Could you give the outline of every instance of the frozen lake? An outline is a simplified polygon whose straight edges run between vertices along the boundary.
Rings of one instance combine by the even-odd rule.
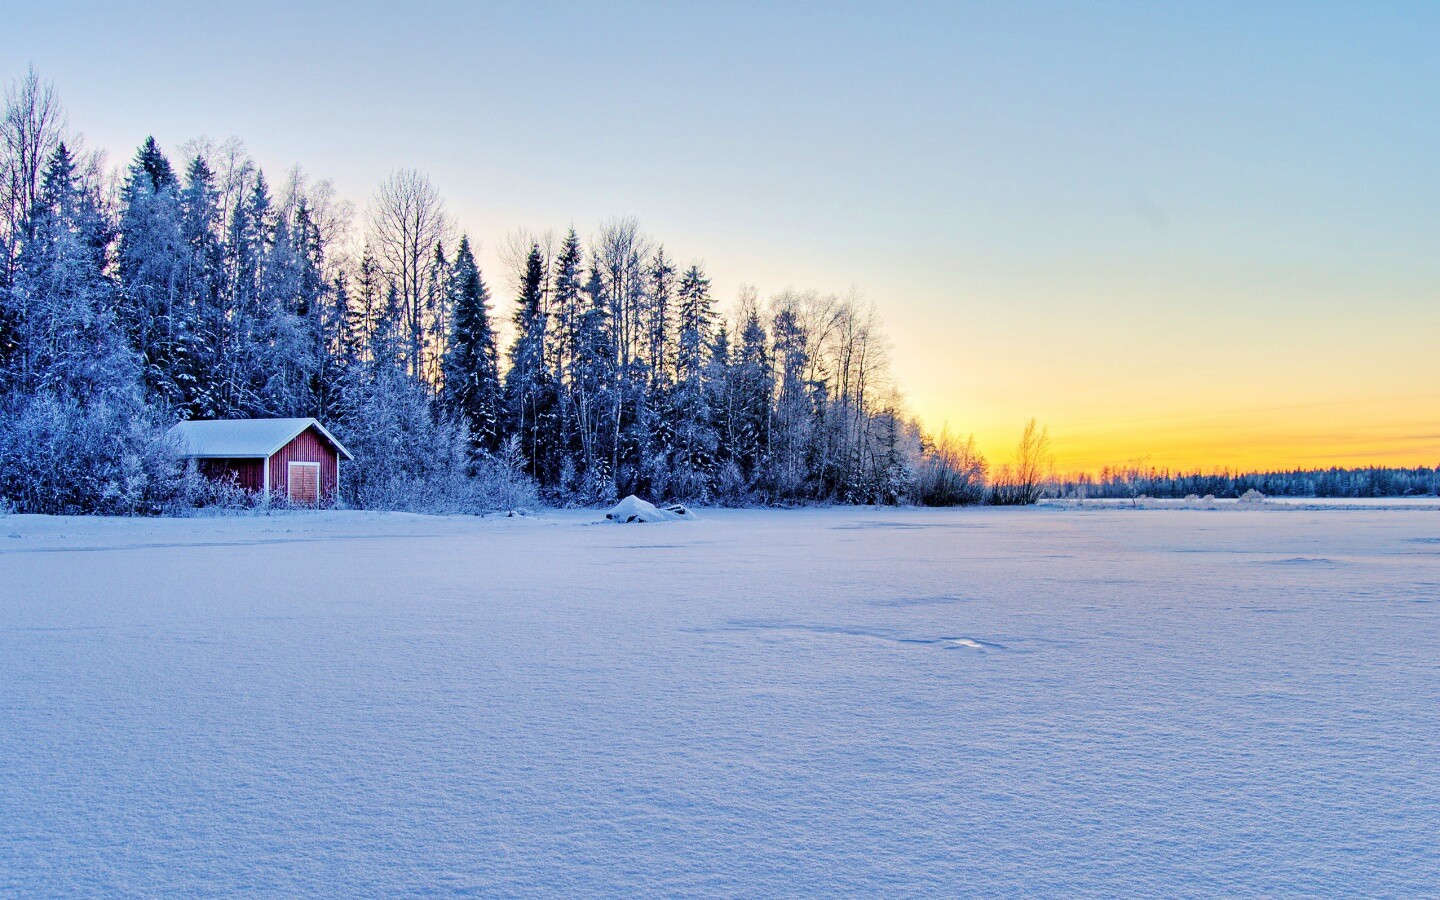
[[[1315,895],[1435,893],[1440,870],[1440,509],[1417,503],[1285,508],[703,511],[699,523],[597,526],[595,513],[555,513],[529,520],[334,513],[182,520],[0,518],[0,895],[727,894]]]

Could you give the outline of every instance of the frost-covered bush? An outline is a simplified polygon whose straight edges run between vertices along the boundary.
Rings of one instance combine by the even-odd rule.
[[[476,498],[485,509],[506,510],[533,509],[539,505],[539,497],[536,483],[525,471],[525,462],[520,447],[520,441],[518,436],[511,438],[499,453],[484,455],[474,463],[472,478]]]
[[[355,455],[355,461],[346,463],[342,487],[343,498],[349,505],[364,509],[383,509],[441,513],[470,512],[480,511],[474,503],[467,470],[468,454],[464,435],[448,423],[392,422],[392,428],[352,431],[341,429],[342,439]]]
[[[474,457],[469,432],[460,422],[436,412],[425,387],[399,372],[384,371],[354,394],[353,405],[335,430],[356,459],[343,465],[342,501],[355,508],[399,510],[440,514],[473,513],[536,506],[534,482],[524,473],[517,442],[512,442],[502,454]]]
[[[192,504],[199,482],[178,456],[177,449],[166,437],[166,423],[155,411],[124,395],[100,396],[84,404],[73,398],[43,393],[29,397],[11,397],[0,412],[0,494],[20,512],[60,514],[155,514],[179,511]]]
[[[952,434],[947,429],[924,450],[920,462],[914,469],[910,485],[910,495],[915,503],[928,506],[948,506],[978,504],[985,500],[988,463],[975,446],[973,437],[959,437]]]
[[[229,478],[223,479],[197,476],[198,483],[192,494],[192,501],[195,508],[219,512],[246,511],[264,507],[264,498],[261,492],[248,491],[241,487],[233,474]],[[194,474],[193,466],[190,471]]]
[[[753,501],[748,484],[738,464],[732,460],[726,460],[719,468],[715,481],[714,499],[725,506],[741,506]]]

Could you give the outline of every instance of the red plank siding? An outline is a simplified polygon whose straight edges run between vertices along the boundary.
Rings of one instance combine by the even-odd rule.
[[[315,428],[311,426],[282,448],[270,458],[270,481],[272,493],[283,497],[288,496],[288,471],[290,462],[315,462],[320,464],[320,489],[323,503],[333,499],[336,492],[338,469],[338,453]]]

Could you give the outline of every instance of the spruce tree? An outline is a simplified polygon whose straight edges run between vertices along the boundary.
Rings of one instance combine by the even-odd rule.
[[[672,372],[672,298],[675,269],[666,256],[662,245],[657,251],[648,272],[648,313],[645,324],[646,355],[654,383],[662,386],[668,383]]]
[[[809,361],[805,332],[792,308],[786,305],[777,312],[773,325],[774,360],[777,394],[769,441],[770,459],[766,481],[775,499],[794,499],[802,496],[809,472],[807,467],[814,414],[811,387],[805,376]]]
[[[718,445],[706,384],[706,365],[713,323],[715,316],[709,290],[710,282],[697,265],[692,265],[683,275],[677,290],[678,333],[673,397],[670,405],[675,434],[670,467],[674,493],[683,499],[702,500],[708,496],[715,455]]]
[[[587,300],[577,320],[575,356],[572,366],[569,390],[575,425],[574,438],[578,446],[574,463],[581,482],[576,486],[583,502],[605,502],[614,495],[614,479],[617,400],[615,337],[609,303],[599,272],[592,266],[585,293]]]
[[[767,459],[774,380],[767,344],[768,339],[757,309],[748,309],[734,367],[734,382],[736,413],[736,430],[732,452],[747,480],[752,482],[763,468]]]
[[[147,139],[132,162],[121,195],[122,208],[118,257],[121,291],[120,318],[133,348],[139,353],[147,389],[163,403],[181,405],[186,398],[177,378],[189,335],[186,321],[188,310],[184,295],[188,253],[181,230],[178,186],[169,163],[152,137]]]
[[[219,237],[220,213],[213,175],[202,157],[195,156],[187,169],[185,185],[179,194],[180,234],[184,247],[176,320],[175,354],[171,364],[177,391],[176,402],[183,417],[212,418],[222,414],[222,403],[217,395],[215,374],[224,370],[223,356],[233,345],[229,320],[221,291],[223,276],[223,248]]]
[[[504,385],[508,430],[521,439],[521,449],[526,458],[531,476],[549,483],[553,480],[555,436],[554,380],[548,368],[546,347],[547,317],[543,308],[545,273],[544,259],[538,244],[532,244],[526,259],[526,266],[513,318],[515,336],[509,352],[509,366]]]
[[[350,312],[350,330],[359,349],[357,356],[361,361],[368,359],[368,339],[375,329],[377,321],[383,309],[383,295],[382,276],[377,262],[368,243],[364,248],[357,272],[356,289]]]
[[[467,237],[462,237],[447,279],[448,302],[451,312],[451,331],[443,366],[443,403],[451,414],[460,416],[468,426],[475,448],[489,452],[499,449],[502,401],[494,335],[489,316],[489,295],[476,263]]]
[[[176,188],[176,180],[170,163],[159,147],[154,137],[149,135],[137,154],[134,171],[144,174],[149,179],[150,187],[153,192],[159,192],[165,188]]]
[[[115,286],[107,273],[107,250],[112,237],[94,187],[81,182],[67,146],[62,142],[48,161],[28,231],[29,237],[21,246],[15,282],[6,299],[18,327],[17,353],[13,356],[7,386],[25,395],[46,394],[69,397],[83,404],[98,396],[138,397],[134,359],[125,342],[115,315]]]

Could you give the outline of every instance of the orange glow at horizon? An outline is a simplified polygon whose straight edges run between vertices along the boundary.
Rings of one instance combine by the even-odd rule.
[[[1095,263],[1076,270],[992,268],[976,261],[953,267],[954,287],[915,310],[899,306],[889,323],[894,333],[896,378],[924,428],[971,434],[992,465],[1009,462],[1025,422],[1032,416],[1049,428],[1058,473],[1091,472],[1141,459],[1148,466],[1186,472],[1245,471],[1371,466],[1440,467],[1440,354],[1433,345],[1440,314],[1433,281],[1417,272],[1339,275],[1319,269],[1286,271],[1283,279],[1230,270],[1176,274],[1150,263]]]
[[[1036,416],[1048,428],[1059,474],[1098,473],[1102,468],[1135,462],[1176,472],[1254,471],[1379,466],[1408,467],[1440,467],[1440,423],[1417,423],[1416,410],[1440,411],[1440,392],[1374,400],[1356,400],[1186,414],[1138,411],[1134,415],[1091,419],[1075,415]],[[975,440],[992,464],[1009,463],[1025,419],[1011,415],[1009,425],[991,424],[974,429]],[[936,433],[944,424],[962,421],[959,416],[920,411],[922,427]]]

